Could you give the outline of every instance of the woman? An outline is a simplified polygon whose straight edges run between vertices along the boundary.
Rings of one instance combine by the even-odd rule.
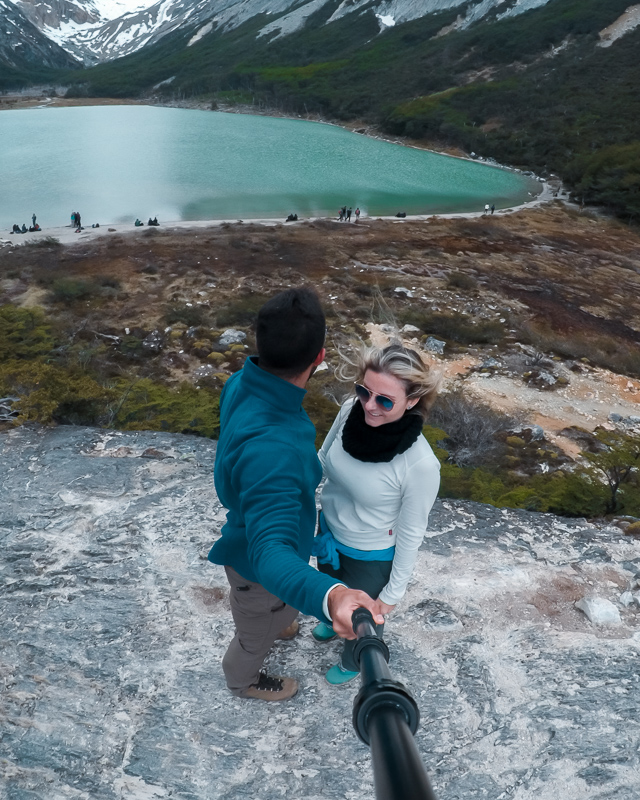
[[[439,463],[422,433],[424,421],[436,394],[439,382],[417,352],[400,344],[391,344],[383,348],[366,348],[359,353],[355,362],[342,369],[342,377],[347,377],[350,367],[356,396],[343,405],[319,453],[326,480],[321,496],[320,532],[313,544],[319,570],[341,580],[350,587],[364,590],[379,603],[380,613],[387,615],[404,595],[426,530],[428,517],[439,487]],[[348,683],[359,674],[353,655],[354,642],[346,640],[341,660],[326,673],[326,680],[333,685]],[[320,623],[312,633],[317,641],[328,641],[336,636],[330,626]]]

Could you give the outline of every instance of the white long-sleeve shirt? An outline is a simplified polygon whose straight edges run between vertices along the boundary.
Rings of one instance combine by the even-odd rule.
[[[349,401],[343,405],[318,454],[327,480],[321,494],[321,505],[328,526],[337,541],[352,548],[368,551],[385,549],[395,545],[395,552],[390,579],[378,597],[386,604],[394,605],[403,597],[414,567],[418,550],[427,528],[428,516],[437,495],[440,481],[440,464],[424,436],[420,435],[410,448],[388,462],[376,463],[361,461],[349,455],[342,446],[342,431],[354,401]]]

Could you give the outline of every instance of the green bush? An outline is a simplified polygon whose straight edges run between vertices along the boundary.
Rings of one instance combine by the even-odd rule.
[[[219,393],[205,388],[199,389],[191,384],[183,383],[176,390],[148,379],[141,379],[132,384],[119,383],[116,388],[120,396],[113,407],[112,426],[124,430],[160,430],[216,438],[219,434]]]
[[[487,320],[474,321],[469,316],[459,313],[428,313],[409,311],[402,315],[402,323],[415,325],[424,333],[462,344],[497,344],[505,337],[505,329],[503,324],[497,321]]]
[[[20,412],[15,423],[30,421],[46,424],[54,422],[77,424],[94,424],[106,410],[107,403],[112,397],[112,392],[98,384],[94,379],[80,371],[70,370],[54,365],[37,362],[26,362],[10,361],[0,365],[0,395],[17,395],[19,399],[14,407]]]
[[[50,299],[53,302],[60,302],[66,304],[71,304],[80,300],[86,300],[100,294],[100,288],[98,284],[91,280],[66,277],[54,280],[51,288]]]
[[[32,359],[47,353],[53,348],[54,343],[50,327],[45,318],[44,312],[39,308],[20,308],[10,304],[0,306],[0,361],[11,359]]]
[[[319,390],[312,388],[308,390],[304,400],[304,407],[306,411],[316,428],[316,447],[319,448],[322,444],[338,412],[339,408],[334,401],[330,399]]]
[[[208,315],[206,309],[200,306],[190,306],[184,305],[182,306],[175,306],[169,309],[165,315],[165,319],[168,325],[172,325],[178,323],[182,323],[190,327],[208,325]]]
[[[259,294],[254,294],[231,303],[224,307],[215,310],[216,326],[225,328],[235,326],[246,327],[253,326],[257,318],[258,312],[267,300],[267,297]]]
[[[448,288],[456,288],[464,290],[471,290],[477,288],[477,281],[471,276],[458,271],[448,274],[447,283]]]

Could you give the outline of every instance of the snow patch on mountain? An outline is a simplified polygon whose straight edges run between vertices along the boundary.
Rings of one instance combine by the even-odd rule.
[[[197,31],[195,35],[191,38],[187,44],[187,47],[190,47],[201,39],[206,35],[212,31],[214,23],[210,21]]]
[[[333,0],[203,0],[161,0],[149,6],[148,0],[44,0],[19,0],[30,18],[45,35],[88,64],[113,59],[136,51],[159,40],[170,32],[183,28],[192,34],[186,46],[193,46],[215,29],[230,31],[259,15],[269,16],[273,19],[259,31],[258,37],[280,38],[303,28],[310,16]],[[327,20],[327,24],[350,15],[373,11],[379,21],[381,32],[394,25],[420,18],[429,14],[459,8],[461,12],[458,21],[440,33],[467,26],[494,11],[499,18],[515,15],[546,4],[549,0],[483,0],[471,3],[466,0],[342,0]]]
[[[379,21],[382,29],[389,27],[393,27],[395,25],[395,21],[393,17],[389,15],[385,15],[375,14]]]

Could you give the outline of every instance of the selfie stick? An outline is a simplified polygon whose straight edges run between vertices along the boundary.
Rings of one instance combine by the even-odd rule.
[[[416,702],[404,685],[393,679],[388,667],[389,651],[384,641],[377,636],[372,615],[367,609],[360,607],[352,614],[352,625],[357,638],[354,650],[354,657],[361,673],[361,688],[354,701],[353,714],[353,723],[356,733],[362,742],[370,746],[374,773],[374,781],[377,800],[436,800],[413,736],[419,724],[419,712]]]

